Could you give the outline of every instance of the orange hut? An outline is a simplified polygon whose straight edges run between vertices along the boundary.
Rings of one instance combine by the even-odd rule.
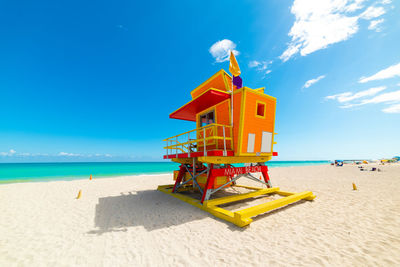
[[[168,143],[166,148],[167,154],[163,157],[181,163],[190,162],[193,158],[197,158],[199,162],[220,164],[266,162],[273,156],[277,156],[277,152],[273,152],[276,98],[264,94],[264,88],[252,89],[247,87],[235,88],[231,95],[232,79],[223,69],[215,74],[191,92],[192,100],[177,110],[170,114],[170,118],[185,120],[196,122],[196,129],[164,140]]]
[[[252,221],[251,217],[302,199],[312,200],[315,196],[311,192],[293,193],[281,191],[278,187],[272,187],[268,174],[268,167],[264,164],[278,153],[273,151],[276,104],[277,99],[264,93],[264,88],[253,89],[246,87],[237,88],[233,86],[232,77],[222,69],[191,91],[192,100],[170,114],[170,118],[196,122],[195,129],[166,139],[164,159],[170,159],[181,164],[179,171],[174,172],[175,184],[159,186],[158,190],[176,197],[213,214],[218,217],[234,223],[239,226],[246,226]],[[223,209],[219,205],[246,199],[265,194],[278,194],[285,197],[266,203],[235,212]],[[221,190],[235,186],[245,188],[252,191],[247,193],[212,199],[212,195]],[[235,182],[242,177],[248,178],[263,184],[265,188],[246,187]],[[199,192],[200,199],[192,198],[184,193],[189,190],[194,190]],[[234,167],[234,163],[247,163],[247,167]],[[257,178],[251,173],[262,173],[263,181]]]

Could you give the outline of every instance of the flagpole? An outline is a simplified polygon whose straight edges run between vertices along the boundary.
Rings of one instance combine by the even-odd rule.
[[[230,54],[230,62],[229,71],[230,71],[232,76],[231,79],[231,119],[232,137],[232,149],[235,150],[233,146],[233,135],[234,129],[233,131],[234,123],[234,110],[233,112],[234,104],[234,84],[233,80],[235,76],[234,74],[236,73],[236,74],[240,75],[240,69],[234,55],[233,51],[231,49]]]
[[[233,85],[233,73],[232,75],[231,90],[231,119],[232,133],[233,131],[233,94],[234,90]]]

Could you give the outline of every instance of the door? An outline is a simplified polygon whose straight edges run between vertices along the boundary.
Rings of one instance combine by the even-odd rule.
[[[271,153],[272,145],[272,133],[270,132],[264,132],[263,130],[262,135],[261,152],[262,153]]]
[[[247,153],[254,153],[255,139],[255,134],[251,133],[249,133],[248,136],[247,149]]]

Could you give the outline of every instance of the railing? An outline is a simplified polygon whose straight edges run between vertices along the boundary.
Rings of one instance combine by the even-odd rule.
[[[227,150],[233,150],[232,127],[227,125],[224,125],[213,123],[169,138],[162,140],[166,142],[166,146],[164,148],[167,156],[172,154],[177,156],[179,154],[184,153],[188,153],[188,157],[190,157],[190,154],[194,152],[204,152],[204,155],[207,155],[206,152],[212,150],[223,150],[225,156]],[[192,140],[191,136],[194,137]]]

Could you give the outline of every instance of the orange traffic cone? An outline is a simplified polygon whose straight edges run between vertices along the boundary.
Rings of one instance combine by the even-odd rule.
[[[90,180],[92,180],[92,173],[90,176]]]
[[[353,187],[353,190],[357,190],[357,188],[355,184],[356,183],[352,183]]]

